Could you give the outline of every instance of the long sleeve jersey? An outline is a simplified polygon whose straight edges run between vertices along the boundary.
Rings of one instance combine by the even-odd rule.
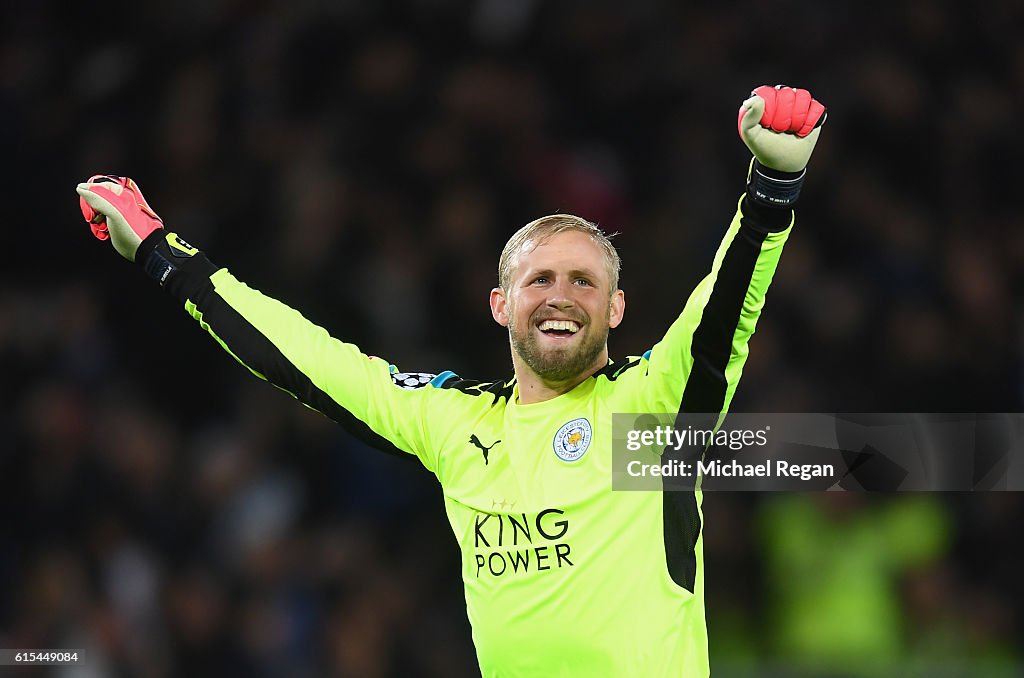
[[[478,382],[448,372],[410,374],[333,337],[289,307],[247,286],[175,235],[160,231],[145,241],[138,258],[214,339],[247,369],[343,425],[352,434],[380,449],[414,456],[438,479],[450,525],[461,549],[466,605],[483,676],[703,676],[709,673],[704,597],[700,492],[612,491],[612,413],[725,413],[739,380],[751,337],[792,223],[792,212],[759,207],[742,198],[707,274],[661,340],[641,355],[609,364],[566,393],[541,403],[519,404],[517,381]]]

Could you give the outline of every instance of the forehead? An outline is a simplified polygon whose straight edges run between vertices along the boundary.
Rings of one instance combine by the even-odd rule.
[[[515,261],[517,273],[539,269],[562,270],[586,270],[601,274],[605,273],[605,254],[599,245],[587,234],[580,231],[570,230],[537,239],[526,240]]]

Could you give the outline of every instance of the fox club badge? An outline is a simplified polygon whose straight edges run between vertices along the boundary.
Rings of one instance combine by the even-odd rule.
[[[554,436],[553,447],[556,456],[567,462],[576,462],[586,453],[593,435],[591,423],[585,418],[577,418],[563,425]]]

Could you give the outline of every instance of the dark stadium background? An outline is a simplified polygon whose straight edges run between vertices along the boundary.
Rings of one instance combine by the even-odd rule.
[[[702,274],[741,191],[748,154],[735,133],[736,107],[753,85],[781,82],[810,88],[832,111],[808,177],[796,231],[786,250],[732,410],[772,412],[1021,412],[1021,328],[1024,238],[1019,206],[1024,5],[1007,2],[750,2],[422,0],[414,3],[221,1],[139,3],[4,2],[0,48],[0,134],[3,138],[5,234],[0,292],[0,648],[84,648],[89,665],[69,675],[462,676],[476,671],[459,578],[459,559],[434,478],[413,464],[364,449],[329,422],[248,375],[147,279],[90,235],[78,212],[74,185],[98,170],[135,176],[165,222],[244,280],[300,309],[336,334],[411,371],[453,370],[467,377],[496,378],[510,373],[507,341],[485,306],[500,247],[515,228],[544,213],[571,210],[619,233],[629,313],[610,341],[613,355],[639,354],[657,340]],[[1021,495],[989,494],[706,496],[707,607],[714,675],[1020,675],[1022,669]]]

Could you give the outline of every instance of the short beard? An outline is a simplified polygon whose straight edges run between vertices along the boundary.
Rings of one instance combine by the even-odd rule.
[[[536,324],[536,318],[531,318],[525,333],[520,333],[515,324],[510,321],[509,331],[512,348],[534,372],[545,381],[551,383],[560,383],[567,382],[577,377],[592,366],[606,347],[609,330],[608,323],[604,322],[603,331],[598,331],[592,336],[584,336],[579,349],[571,348],[552,349],[545,352],[540,346],[536,336],[532,331]],[[579,332],[591,333],[594,326],[587,321]]]

